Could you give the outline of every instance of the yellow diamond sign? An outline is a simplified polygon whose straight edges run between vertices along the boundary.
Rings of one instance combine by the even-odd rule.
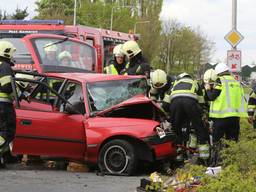
[[[225,39],[229,42],[232,47],[234,47],[239,44],[241,40],[243,40],[244,37],[236,30],[235,29],[231,31],[225,36]]]

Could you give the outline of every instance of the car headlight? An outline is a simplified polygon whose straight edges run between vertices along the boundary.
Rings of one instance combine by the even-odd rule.
[[[161,138],[162,138],[166,136],[166,134],[163,128],[159,127],[154,128],[156,129],[156,132],[160,139]]]

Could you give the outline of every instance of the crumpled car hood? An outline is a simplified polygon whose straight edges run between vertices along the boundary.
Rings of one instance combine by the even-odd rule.
[[[144,95],[140,94],[142,95],[138,95],[131,98],[125,101],[123,101],[123,102],[113,106],[98,113],[96,114],[99,116],[105,116],[103,115],[109,112],[118,108],[134,105],[141,104],[149,103],[153,105],[160,110],[160,107],[154,102],[150,99]]]

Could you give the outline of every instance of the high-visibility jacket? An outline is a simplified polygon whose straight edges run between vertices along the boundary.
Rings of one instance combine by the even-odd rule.
[[[254,113],[256,109],[256,92],[255,94],[254,90],[249,94],[248,109],[248,115],[250,116],[254,116]]]
[[[173,87],[171,91],[170,97],[170,101],[171,100],[177,97],[187,97],[192,98],[198,100],[198,94],[197,94],[199,87],[197,81],[194,80],[190,78],[183,78],[179,80],[177,80],[175,81]]]
[[[120,74],[116,68],[114,64],[110,64],[104,68],[104,72],[107,74],[111,74],[116,75]],[[124,69],[127,69],[129,67],[129,63],[126,63]],[[123,73],[125,74],[121,74],[123,75],[127,75],[127,73]],[[122,73],[122,70],[121,71]]]
[[[12,98],[12,94],[13,92],[11,82],[11,78],[13,74],[10,63],[9,63],[5,61],[0,61],[0,102],[7,102],[12,103],[13,99]]]
[[[210,103],[210,107],[209,116],[213,118],[217,118],[236,117],[248,117],[247,112],[247,104],[244,95],[243,89],[240,83],[241,82],[236,81],[233,76],[229,75],[225,75],[220,77],[221,84],[214,87],[214,89],[218,89],[221,91],[219,96],[213,101]]]

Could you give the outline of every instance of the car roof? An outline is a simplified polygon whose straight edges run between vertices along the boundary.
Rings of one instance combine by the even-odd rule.
[[[92,82],[103,81],[116,80],[133,79],[138,78],[142,78],[145,76],[137,76],[119,75],[115,75],[96,73],[48,73],[47,76],[59,78],[69,79],[71,80],[83,82]]]

